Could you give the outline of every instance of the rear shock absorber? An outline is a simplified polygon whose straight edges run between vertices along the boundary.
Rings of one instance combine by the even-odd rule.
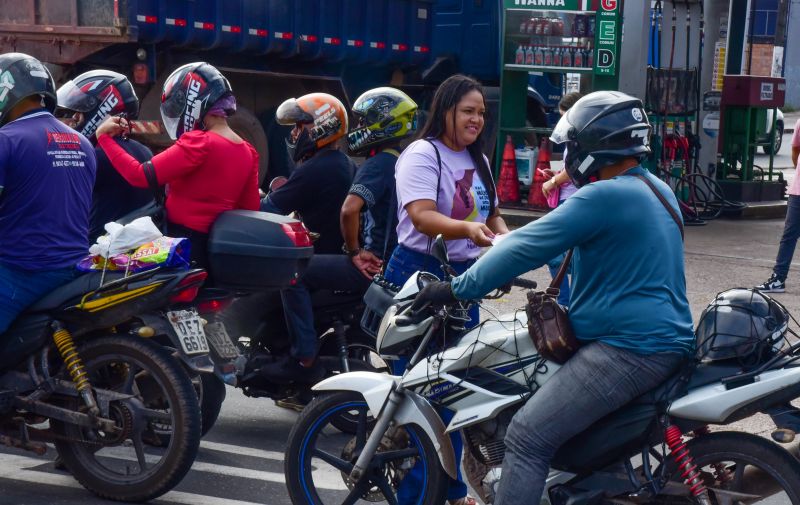
[[[54,331],[53,338],[55,344],[74,383],[90,413],[95,416],[99,414],[99,409],[93,396],[90,383],[82,361],[75,346],[72,335],[60,322],[56,321],[51,325]]]
[[[665,431],[665,440],[670,450],[670,454],[678,465],[678,471],[680,472],[685,484],[689,486],[691,494],[703,505],[712,505],[702,477],[690,454],[689,450],[684,441],[680,428],[673,424],[667,427]]]

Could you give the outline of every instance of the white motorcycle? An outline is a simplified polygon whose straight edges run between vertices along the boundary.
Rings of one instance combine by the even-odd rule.
[[[388,359],[413,353],[402,376],[365,372],[344,373],[316,384],[317,398],[306,407],[290,433],[285,468],[287,487],[293,504],[349,504],[371,502],[397,504],[400,485],[414,467],[418,505],[443,505],[449,476],[456,476],[456,460],[449,433],[460,430],[468,453],[484,471],[480,493],[491,503],[498,480],[505,450],[503,439],[512,416],[560,366],[541,359],[528,336],[524,312],[491,320],[465,333],[463,329],[465,304],[414,313],[409,309],[414,297],[426,283],[439,280],[431,274],[419,271],[403,286],[381,320],[377,350]],[[800,395],[800,366],[795,366],[797,345],[787,346],[759,366],[747,371],[732,363],[691,365],[661,386],[612,413],[566,443],[554,458],[541,503],[551,505],[617,503],[691,503],[712,504],[755,503],[770,497],[770,502],[800,504],[800,463],[783,448],[761,437],[743,432],[709,431],[708,424],[726,425],[755,413],[786,404]],[[347,412],[358,420],[355,436],[343,434],[331,426],[339,414]],[[443,240],[436,240],[433,252],[447,270],[447,255]],[[436,409],[445,407],[454,414],[446,427]],[[452,334],[458,337],[454,346],[443,345]],[[539,504],[539,497],[530,497],[529,504]],[[531,288],[530,281],[515,284]]]

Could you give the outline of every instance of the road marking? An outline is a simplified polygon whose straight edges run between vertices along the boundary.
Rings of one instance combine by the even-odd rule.
[[[284,461],[284,452],[265,450],[252,448],[229,444],[202,440],[200,444],[202,448],[239,455],[262,458],[271,460]]]
[[[3,454],[0,460],[0,478],[37,484],[77,489],[86,489],[70,475],[56,474],[33,470],[29,470],[22,467],[38,466],[48,462],[47,460],[22,456]],[[156,499],[153,503],[171,503],[185,505],[264,505],[253,502],[235,500],[228,498],[221,498],[177,491],[171,491]]]

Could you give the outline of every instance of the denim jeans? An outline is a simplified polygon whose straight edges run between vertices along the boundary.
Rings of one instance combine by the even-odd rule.
[[[76,278],[79,273],[74,267],[53,270],[35,271],[29,271],[0,264],[0,334],[6,331],[16,317],[28,307],[57,287],[61,286]]]
[[[789,195],[784,231],[780,243],[775,265],[773,270],[776,276],[782,279],[787,277],[797,242],[800,237],[800,196],[793,195]]]
[[[592,342],[580,348],[577,353],[542,386],[513,417],[505,438],[506,451],[495,505],[507,505],[539,503],[552,458],[560,446],[598,420],[665,381],[686,358],[678,353],[638,354],[600,342]]]
[[[312,257],[303,275],[295,285],[281,291],[281,296],[283,304],[286,322],[292,343],[290,354],[297,359],[306,359],[313,358],[317,352],[318,336],[315,328],[311,292],[322,289],[361,292],[365,292],[371,281],[367,278],[355,267],[350,258],[345,255],[328,255],[320,254]]]
[[[440,278],[444,278],[444,274],[438,261],[433,256],[417,252],[402,246],[397,246],[388,263],[384,275],[387,280],[393,284],[402,285],[417,271],[425,271],[435,274]],[[399,505],[411,505],[418,501],[423,481],[423,477],[421,465],[416,465],[406,476],[400,484],[397,496]],[[457,465],[457,480],[450,480],[446,499],[451,500],[462,498],[467,495],[467,486],[464,482],[461,473],[460,465],[463,448],[463,443],[459,432],[454,432],[449,435],[454,448]],[[461,262],[451,262],[451,266],[460,274],[467,270],[477,260],[470,260]],[[475,306],[470,309],[469,315],[471,319],[465,326],[470,329],[479,323],[479,308]],[[394,373],[401,376],[407,361],[403,359],[395,361],[391,365]],[[437,409],[438,413],[446,425],[452,419],[453,413],[446,409]]]

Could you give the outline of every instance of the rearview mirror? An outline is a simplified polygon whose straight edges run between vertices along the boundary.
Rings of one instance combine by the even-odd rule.
[[[442,235],[440,234],[435,238],[431,248],[431,255],[439,261],[442,266],[449,266],[449,257],[446,243]]]

